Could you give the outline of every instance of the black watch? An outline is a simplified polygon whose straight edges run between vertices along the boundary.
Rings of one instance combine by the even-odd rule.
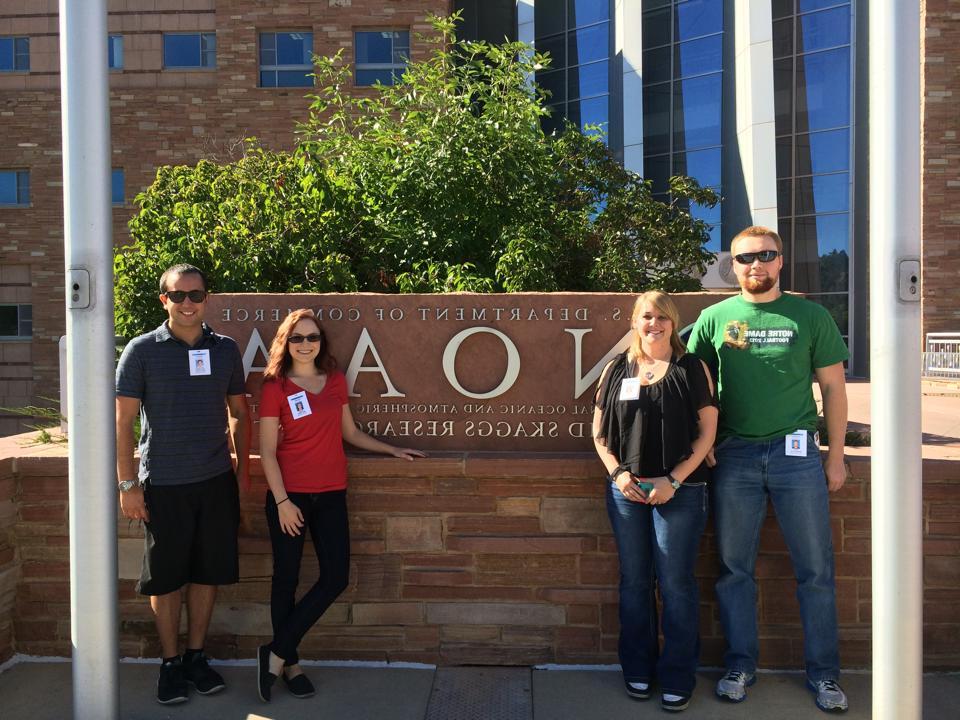
[[[676,479],[669,471],[666,475],[666,479],[668,480],[672,487],[675,491],[680,490],[681,482]]]

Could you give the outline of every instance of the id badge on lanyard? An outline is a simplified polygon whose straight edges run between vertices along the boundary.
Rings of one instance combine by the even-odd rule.
[[[312,411],[305,391],[301,391],[286,397],[294,420],[299,419],[311,415]]]
[[[211,362],[209,349],[188,350],[189,366],[189,371],[191,376],[207,376],[211,375]]]
[[[619,399],[621,401],[639,400],[641,383],[639,378],[624,378],[621,382]]]

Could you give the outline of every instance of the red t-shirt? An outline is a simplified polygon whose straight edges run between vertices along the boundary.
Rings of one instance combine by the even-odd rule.
[[[289,379],[267,381],[263,383],[259,412],[260,417],[279,417],[280,429],[276,454],[285,489],[290,492],[315,493],[345,489],[347,484],[347,462],[343,447],[342,426],[342,406],[349,402],[345,377],[341,372],[331,371],[323,388],[317,395],[304,390]],[[311,412],[306,415],[302,400],[305,395]]]

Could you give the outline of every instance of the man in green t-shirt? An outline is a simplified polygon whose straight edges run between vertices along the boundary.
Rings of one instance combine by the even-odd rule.
[[[720,410],[713,481],[715,521],[721,567],[716,589],[727,645],[724,659],[726,672],[716,685],[717,696],[736,703],[746,699],[746,687],[754,683],[758,654],[755,566],[761,528],[770,498],[790,553],[798,585],[807,680],[821,711],[844,712],[849,703],[838,683],[839,662],[833,556],[828,495],[842,488],[846,476],[843,441],[847,420],[844,362],[849,354],[831,314],[820,305],[779,291],[778,280],[783,265],[782,242],[776,231],[756,226],[743,230],[732,240],[731,251],[741,293],[703,311],[693,330],[688,347],[709,365],[717,378]],[[810,380],[814,375],[820,386],[830,443],[827,459],[822,464],[816,431],[817,411]]]

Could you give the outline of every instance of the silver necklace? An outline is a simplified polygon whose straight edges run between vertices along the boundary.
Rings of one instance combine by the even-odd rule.
[[[651,382],[656,375],[656,371],[652,370],[645,370],[642,374],[644,379]],[[637,362],[638,370],[640,369],[640,364],[639,360],[635,362]]]

